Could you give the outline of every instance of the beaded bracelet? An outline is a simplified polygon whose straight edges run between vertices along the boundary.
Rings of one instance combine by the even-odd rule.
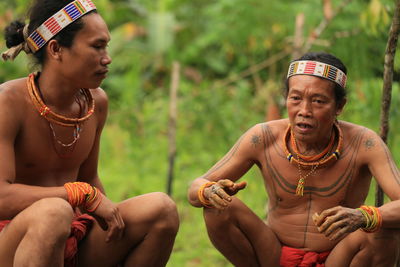
[[[204,196],[204,192],[205,188],[212,186],[214,184],[216,184],[216,182],[207,182],[200,186],[200,187],[197,192],[198,198],[200,202],[203,206],[211,208],[213,207],[209,200],[207,200]]]
[[[98,192],[97,188],[87,183],[81,182],[71,182],[63,184],[66,190],[68,195],[68,201],[73,208],[80,206],[84,208],[89,212],[92,212],[96,210],[102,200],[102,194]]]
[[[364,205],[359,208],[356,209],[360,211],[366,219],[366,225],[361,229],[366,232],[371,233],[375,232],[379,230],[382,224],[382,217],[378,208],[373,206],[366,206]]]

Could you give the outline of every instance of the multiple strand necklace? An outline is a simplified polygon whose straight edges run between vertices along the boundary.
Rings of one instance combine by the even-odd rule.
[[[71,118],[58,114],[54,112],[46,105],[42,99],[40,92],[35,83],[35,74],[31,73],[29,76],[27,82],[28,91],[30,95],[32,101],[34,105],[42,117],[43,116],[47,120],[56,124],[67,127],[75,127],[76,124],[82,123],[88,119],[93,114],[95,106],[95,102],[93,98],[89,89],[81,89],[89,108],[88,109],[87,114],[82,117],[75,118]]]
[[[44,103],[43,98],[39,89],[36,85],[35,81],[36,75],[32,73],[29,76],[27,82],[27,86],[29,94],[34,105],[38,111],[40,115],[44,117],[48,121],[52,136],[53,140],[54,148],[57,154],[61,157],[66,157],[68,153],[61,153],[57,148],[55,144],[59,145],[63,148],[71,148],[70,154],[72,153],[75,147],[76,143],[80,137],[80,132],[82,129],[81,125],[93,114],[95,106],[95,102],[93,98],[89,89],[81,89],[80,92],[84,96],[87,107],[87,111],[86,115],[82,116],[83,107],[81,101],[76,95],[74,100],[78,103],[80,110],[78,118],[71,118],[58,114],[54,112]],[[52,123],[65,127],[74,127],[73,135],[73,139],[70,143],[65,143],[58,138]]]
[[[307,178],[315,173],[318,167],[325,166],[339,159],[342,142],[342,133],[340,128],[338,124],[334,123],[333,131],[329,142],[326,148],[319,154],[310,156],[302,155],[299,151],[297,147],[297,142],[294,134],[289,124],[287,128],[286,132],[283,137],[283,146],[286,156],[290,163],[297,165],[298,169],[299,176],[299,180],[297,185],[295,195],[303,196],[304,191],[304,187],[306,178]],[[289,138],[294,155],[290,152],[287,146],[288,140]],[[332,152],[334,145],[336,136],[338,140],[336,149]],[[303,176],[302,169],[307,169],[310,171]]]

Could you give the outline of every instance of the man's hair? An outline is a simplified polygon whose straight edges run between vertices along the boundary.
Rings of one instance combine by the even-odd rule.
[[[29,21],[28,33],[29,35],[40,26],[40,25],[73,0],[35,0],[28,13]],[[84,24],[81,18],[70,24],[53,37],[53,39],[57,40],[60,45],[64,47],[71,47],[77,33],[83,28]],[[12,22],[5,30],[5,34],[6,46],[9,48],[17,45],[23,42],[23,30],[25,23],[17,20]],[[38,64],[42,65],[45,60],[45,49],[47,44],[35,53],[33,55]],[[94,10],[90,12],[97,12]]]
[[[293,61],[305,60],[309,60],[316,61],[332,65],[344,72],[346,75],[347,73],[347,69],[345,65],[343,64],[341,60],[334,56],[325,52],[310,52],[303,55],[303,56],[298,59],[297,59]],[[337,104],[342,103],[347,94],[347,93],[346,89],[342,87],[338,84],[334,82],[335,86],[334,90],[335,98]],[[289,90],[288,81],[290,79],[286,79],[285,85],[284,92],[285,97],[287,97],[288,91]]]

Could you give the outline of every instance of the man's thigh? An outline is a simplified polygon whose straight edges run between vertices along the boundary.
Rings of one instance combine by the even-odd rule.
[[[326,264],[327,267],[336,266],[361,266],[366,267],[371,266],[375,267],[382,266],[393,266],[396,261],[399,248],[399,237],[400,231],[383,229],[376,233],[366,233],[360,230],[350,234],[338,243],[327,259]]]
[[[21,241],[25,231],[18,226],[17,223],[11,222],[0,232],[0,261],[2,266],[13,266],[13,262],[14,256],[18,246]]]
[[[257,257],[258,261],[261,266],[273,266],[272,263],[278,262],[281,254],[281,244],[276,235],[268,225],[256,214],[240,200],[234,197],[228,208],[221,212],[215,209],[205,209],[204,212],[209,235],[214,245],[223,253],[231,250],[229,246],[234,246],[241,251],[235,254],[241,254],[245,257]]]
[[[139,243],[143,241],[150,228],[154,222],[154,218],[158,217],[163,206],[162,199],[157,194],[149,193],[126,200],[118,204],[118,208],[125,223],[125,227],[123,237],[119,240],[113,240],[105,243],[107,232],[102,230],[97,221],[95,221],[92,228],[87,235],[84,240],[80,243],[78,251],[78,261],[80,266],[114,266],[122,261]]]
[[[29,207],[23,211],[19,214],[10,222],[4,227],[0,233],[0,260],[1,266],[13,266],[14,255],[28,228],[31,220],[30,217],[34,211],[32,207]]]

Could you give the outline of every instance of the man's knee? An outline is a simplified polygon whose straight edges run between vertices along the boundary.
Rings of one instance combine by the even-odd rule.
[[[223,210],[219,210],[214,208],[204,208],[203,211],[203,215],[207,228],[210,229],[216,228],[217,229],[220,227],[224,227],[228,224],[226,223],[231,223],[237,221],[235,217],[236,211],[240,210],[240,208],[241,204],[244,208],[244,204],[241,202],[236,198],[231,198],[233,199],[231,203],[229,203],[228,207]]]
[[[177,232],[179,225],[179,217],[176,205],[175,203],[167,194],[159,192],[155,192],[157,193],[152,193],[152,197],[154,202],[153,205],[155,205],[158,212],[156,226],[173,231],[173,232]]]
[[[26,217],[29,226],[27,230],[38,235],[42,234],[48,236],[52,236],[55,238],[65,238],[69,236],[71,224],[73,219],[74,214],[72,208],[68,202],[60,198],[46,198],[35,202],[29,207],[27,211],[28,213]]]
[[[366,234],[367,238],[362,249],[366,250],[369,255],[373,255],[373,262],[377,264],[373,266],[389,266],[381,263],[394,264],[398,255],[399,247],[399,243],[400,231],[396,230],[388,229],[381,229],[379,232],[371,234]]]
[[[176,233],[179,227],[179,218],[177,208],[175,203],[167,194],[160,192],[155,192],[140,196],[146,199],[146,208],[144,212],[141,216],[141,221],[147,224],[152,225],[157,228]],[[128,216],[137,216],[136,212],[137,204],[134,197],[133,199],[129,200],[129,205],[127,206],[124,205],[124,221],[129,222],[129,218],[125,218]]]
[[[351,234],[341,241],[331,253],[327,266],[337,266],[336,262],[342,262],[347,258],[346,265],[359,266],[393,266],[394,263],[398,255],[399,247],[399,231],[393,230],[383,229],[376,233],[366,233],[359,230]]]

